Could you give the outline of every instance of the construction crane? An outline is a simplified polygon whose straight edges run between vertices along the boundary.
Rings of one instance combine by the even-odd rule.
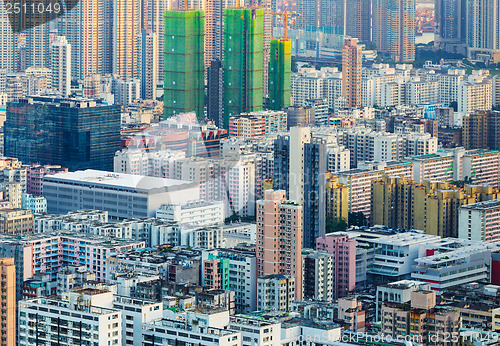
[[[288,40],[288,19],[291,17],[302,17],[302,14],[301,14],[294,12],[290,12],[286,11],[282,12],[272,11],[266,11],[266,13],[268,13],[279,16],[283,17],[284,36],[284,40]]]

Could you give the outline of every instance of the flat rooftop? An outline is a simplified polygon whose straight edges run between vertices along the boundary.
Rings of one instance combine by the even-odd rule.
[[[499,209],[500,207],[500,200],[490,200],[492,201],[488,201],[471,204],[462,206],[461,209],[470,210],[488,210]]]
[[[75,183],[81,185],[87,185],[119,188],[147,192],[157,192],[172,191],[196,187],[197,183],[187,181],[136,175],[122,173],[118,173],[88,169],[88,170],[64,173],[60,173],[44,177],[44,181]],[[164,190],[162,191],[151,191],[156,189]]]

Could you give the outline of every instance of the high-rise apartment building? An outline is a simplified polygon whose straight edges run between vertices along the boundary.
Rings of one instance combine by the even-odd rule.
[[[16,270],[14,260],[14,258],[0,258],[0,285],[2,289],[2,292],[0,300],[1,307],[0,308],[0,316],[1,320],[0,327],[0,345],[5,346],[12,346],[16,345]]]
[[[116,0],[112,2],[113,23],[112,28],[113,47],[112,70],[113,74],[117,75],[121,78],[139,78],[140,74],[140,44],[139,44],[141,32],[141,9],[140,2],[135,0]]]
[[[450,52],[465,54],[465,43],[467,22],[466,21],[466,12],[465,1],[449,0],[438,0],[435,4],[435,10],[436,30],[434,38],[436,43],[441,47]]]
[[[290,106],[291,100],[291,41],[283,39],[272,39],[270,45],[269,77],[269,103],[268,105],[270,109],[277,110],[281,110]]]
[[[478,74],[476,75],[469,76],[469,79],[459,84],[457,99],[458,107],[457,112],[470,113],[478,111],[492,110],[493,99],[492,101],[493,93],[493,87],[492,80],[485,75]]]
[[[499,177],[498,173],[500,170],[500,153],[497,151],[491,151],[480,149],[468,151],[464,154],[462,164],[462,173],[463,179],[468,181],[472,184],[482,185],[486,185],[497,189],[499,185]]]
[[[45,23],[31,28],[25,31],[26,42],[25,59],[25,68],[34,67],[41,67],[50,68],[50,59],[46,59],[50,54],[50,46],[52,33],[51,32],[49,23]],[[37,16],[33,16],[37,22]]]
[[[302,296],[302,259],[301,255],[302,247],[302,226],[303,222],[302,207],[296,203],[286,201],[286,191],[267,190],[265,193],[265,199],[257,201],[257,277],[264,277],[268,275],[279,274],[291,276],[295,278],[295,300],[301,300]]]
[[[120,106],[107,106],[94,101],[75,99],[58,99],[54,97],[38,97],[22,99],[18,102],[8,103],[7,110],[7,119],[5,123],[5,153],[10,156],[17,157],[25,163],[59,164],[72,170],[91,168],[112,171],[114,154],[120,147]]]
[[[143,30],[141,36],[141,98],[144,100],[156,100],[156,91],[158,78],[159,60],[163,60],[159,55],[159,37],[157,33],[150,30]]]
[[[331,233],[316,239],[316,246],[317,250],[326,252],[333,255],[333,260],[332,267],[333,271],[332,276],[333,282],[329,285],[327,287],[332,290],[333,299],[337,299],[345,296],[351,291],[355,289],[356,277],[356,240],[348,237],[346,234]]]
[[[14,69],[14,63],[15,35],[13,34],[11,26],[8,15],[4,10],[0,15],[0,69],[4,69],[8,72],[12,72]],[[8,3],[6,0],[0,0],[0,7],[5,9],[5,4]]]
[[[462,136],[462,142],[465,149],[485,149],[500,150],[500,111],[478,111],[463,117]]]
[[[164,19],[165,11],[173,4],[168,0],[142,0],[142,12],[141,29],[144,30],[150,31],[157,36],[156,48],[158,53],[158,57],[156,70],[157,74],[156,79],[158,81],[163,81],[164,75],[164,61],[163,57],[164,51],[164,32],[165,28],[164,23]]]
[[[223,86],[224,82],[223,75],[223,65],[221,60],[217,59],[211,62],[207,70],[207,115],[208,119],[212,120],[219,127],[223,127],[224,122],[223,115],[223,105],[224,101],[223,96]]]
[[[18,209],[0,209],[0,233],[4,234],[21,235],[30,234],[34,232],[34,217],[30,210]]]
[[[58,90],[64,97],[68,97],[71,92],[71,51],[72,47],[64,36],[58,36],[51,45],[51,58],[52,80],[52,87]]]
[[[346,9],[348,9],[345,14],[345,34],[359,39],[361,42],[366,43],[371,42],[371,34],[372,0],[346,0]]]
[[[326,211],[325,207],[326,203],[326,142],[317,138],[313,138],[310,143],[305,143],[303,151],[303,173],[304,177],[303,204],[303,219],[304,223],[303,228],[303,247],[308,248],[314,248],[317,238],[325,235],[326,225]],[[292,151],[290,156],[299,155]]]
[[[78,79],[82,80],[89,76],[108,73],[112,72],[110,67],[106,69],[105,64],[109,64],[112,59],[111,54],[112,50],[111,31],[113,25],[112,20],[113,15],[111,6],[112,2],[103,0],[80,0],[74,8],[63,16],[57,19],[58,34],[66,37],[71,47],[71,75],[72,79]]]
[[[263,106],[263,71],[264,15],[264,10],[260,8],[226,8],[224,14],[224,125],[227,129],[230,117],[246,112],[260,111]]]
[[[164,118],[168,118],[180,113],[195,112],[198,118],[204,117],[205,92],[204,75],[204,12],[199,10],[186,10],[182,11],[170,10],[165,13],[164,78]]]
[[[461,6],[466,7],[466,40],[468,57],[474,59],[479,57],[483,58],[488,57],[490,61],[496,63],[500,62],[500,26],[498,25],[500,18],[500,7],[497,0],[472,0]]]
[[[346,1],[342,0],[308,0],[297,2],[297,12],[303,15],[297,19],[297,24],[299,28],[314,27],[318,28],[321,27],[326,28],[330,32],[340,34],[344,33],[346,6]]]
[[[500,223],[500,201],[495,200],[462,206],[459,210],[458,221],[458,238],[463,239],[485,242],[490,242],[494,243],[500,241],[500,231],[497,225]]]
[[[415,59],[415,0],[397,0],[393,1],[383,0],[373,0],[373,41],[377,46],[377,50],[390,54],[395,61],[404,62],[409,62]]]
[[[334,175],[328,174],[326,182],[326,216],[327,220],[332,221],[342,219],[346,221],[348,220],[349,205],[349,201],[348,190],[347,186],[339,183],[339,178]]]
[[[361,80],[362,72],[362,50],[361,46],[358,46],[358,40],[354,38],[349,38],[344,40],[344,45],[342,51],[342,97],[345,99],[346,107],[353,108],[361,107],[361,90],[362,84]]]
[[[489,187],[473,185],[461,189],[454,185],[442,182],[425,182],[418,184],[409,179],[390,177],[385,177],[372,182],[372,216],[373,224],[377,224],[406,229],[414,229],[423,230],[428,234],[446,237],[456,237],[458,232],[458,214],[460,206],[500,198],[498,190]]]
[[[289,148],[288,179],[289,199],[296,202],[301,205],[304,205],[305,193],[305,176],[304,172],[305,166],[304,160],[305,156],[304,148],[305,144],[311,142],[311,135],[310,128],[306,127],[294,127],[290,129],[289,144]]]

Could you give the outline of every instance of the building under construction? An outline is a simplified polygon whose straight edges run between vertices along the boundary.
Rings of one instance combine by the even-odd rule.
[[[287,39],[271,39],[270,52],[269,75],[269,102],[268,107],[273,110],[281,110],[290,106],[291,96],[291,41]]]
[[[204,75],[204,12],[200,10],[168,10],[165,14],[164,59],[164,118],[172,117],[180,113],[195,112],[198,118],[204,117],[205,90]]]
[[[264,28],[264,9],[254,8],[226,8],[224,13],[224,127],[228,128],[230,116],[262,110],[263,106],[263,50]]]

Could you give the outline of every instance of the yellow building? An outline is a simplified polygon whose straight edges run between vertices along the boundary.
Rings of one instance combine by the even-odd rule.
[[[348,187],[345,185],[340,183],[338,177],[334,175],[327,173],[326,189],[327,197],[327,209],[326,213],[327,215],[327,219],[331,220],[341,218],[348,220],[349,206],[349,194]]]
[[[31,211],[22,209],[0,209],[0,233],[7,234],[19,235],[30,234],[34,232],[34,217]]]
[[[467,186],[463,189],[446,182],[432,182],[424,181],[421,185],[410,179],[391,177],[383,177],[372,182],[372,216],[373,224],[398,228],[423,230],[427,234],[445,237],[458,237],[458,209],[463,205],[471,204],[483,201],[499,199],[500,193],[497,189],[485,186]]]
[[[2,291],[0,298],[1,307],[0,308],[0,345],[5,346],[12,346],[16,345],[16,280],[14,258],[4,258],[0,260],[0,284]]]

